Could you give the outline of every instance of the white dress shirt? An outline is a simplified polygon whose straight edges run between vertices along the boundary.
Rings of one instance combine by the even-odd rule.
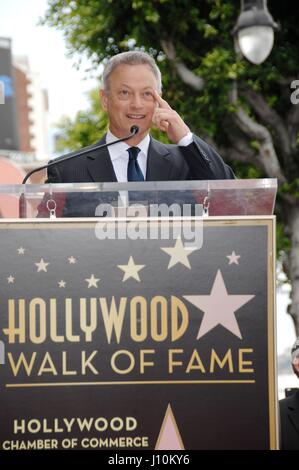
[[[120,142],[116,144],[109,147],[108,148],[109,153],[116,177],[118,182],[127,182],[127,170],[129,158],[129,154],[127,150],[131,147],[125,142]],[[147,161],[148,149],[150,141],[150,136],[148,135],[137,145],[140,150],[137,159],[140,168],[145,180],[146,178],[146,173]],[[106,137],[106,143],[109,143],[118,139],[108,129]]]
[[[127,182],[127,170],[129,158],[129,155],[127,150],[130,146],[125,142],[120,142],[116,144],[109,147],[108,148],[109,153],[115,174],[118,182]],[[144,180],[146,180],[146,170],[147,166],[148,150],[150,142],[150,138],[149,134],[137,145],[140,150],[137,159],[140,168],[144,177]],[[179,146],[186,146],[190,144],[193,140],[193,135],[190,131],[188,134],[181,139],[178,143]],[[110,130],[108,130],[106,136],[106,143],[109,143],[118,139],[112,134]]]

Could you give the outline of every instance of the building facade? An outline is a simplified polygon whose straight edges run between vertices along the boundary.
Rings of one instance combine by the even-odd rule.
[[[38,166],[49,159],[48,144],[48,99],[47,92],[42,86],[38,73],[33,72],[30,68],[27,57],[13,57],[11,40],[8,38],[0,38],[0,118],[0,157],[4,157],[9,159],[16,163],[26,172],[28,168]],[[34,182],[41,182],[44,178],[44,173],[36,177]],[[0,183],[4,183],[5,175],[2,175]]]

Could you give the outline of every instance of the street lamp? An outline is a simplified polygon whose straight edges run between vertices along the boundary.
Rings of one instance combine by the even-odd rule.
[[[267,8],[267,0],[241,0],[241,11],[233,31],[236,41],[244,57],[254,64],[261,64],[269,55],[272,49],[274,41],[274,29],[278,28]]]

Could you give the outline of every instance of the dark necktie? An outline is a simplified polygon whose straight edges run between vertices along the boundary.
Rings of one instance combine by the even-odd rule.
[[[127,150],[129,154],[129,159],[127,171],[127,180],[130,181],[144,181],[144,177],[137,161],[137,157],[140,150],[138,147],[131,147]]]

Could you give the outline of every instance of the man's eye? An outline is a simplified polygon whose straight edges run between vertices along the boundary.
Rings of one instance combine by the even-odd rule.
[[[121,90],[120,93],[121,95],[126,96],[129,94],[128,90]]]

